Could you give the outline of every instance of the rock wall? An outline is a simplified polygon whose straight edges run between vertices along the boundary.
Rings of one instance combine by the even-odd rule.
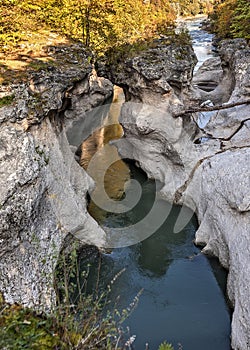
[[[87,55],[84,59],[85,64],[57,68],[32,74],[28,82],[12,87],[15,97],[14,104],[0,108],[0,155],[1,165],[0,188],[0,239],[1,243],[0,280],[0,290],[4,296],[6,301],[12,303],[16,302],[25,305],[47,310],[51,308],[55,301],[55,293],[53,287],[53,275],[58,258],[66,239],[71,235],[82,244],[89,244],[102,245],[105,238],[104,232],[90,216],[86,209],[86,193],[93,188],[93,181],[77,163],[71,150],[65,134],[65,126],[69,119],[76,118],[81,110],[81,116],[87,110],[104,102],[112,93],[113,89],[112,84],[105,79],[98,78],[92,71]]]
[[[168,47],[160,45],[154,49],[123,63],[123,66],[108,68],[100,67],[100,73],[110,78],[112,82],[124,88],[127,101],[123,107],[120,120],[124,129],[125,137],[116,143],[122,157],[135,159],[150,177],[158,178],[164,185],[160,194],[169,201],[189,206],[197,213],[199,228],[196,234],[196,243],[204,246],[203,252],[217,256],[222,264],[229,270],[227,292],[234,308],[232,324],[232,348],[239,350],[250,350],[250,223],[250,198],[249,194],[250,182],[250,115],[249,104],[210,113],[209,122],[200,127],[203,114],[192,115],[184,113],[182,117],[174,118],[174,113],[203,102],[209,98],[215,103],[243,101],[250,98],[250,49],[242,38],[222,43],[220,50],[221,62],[213,60],[210,71],[206,62],[196,75],[194,83],[191,81],[192,71],[195,61],[192,51],[189,47],[183,57],[178,56],[173,45]],[[211,75],[212,87],[209,83],[208,75]],[[215,78],[219,73],[220,79]],[[204,78],[208,85],[204,84]]]

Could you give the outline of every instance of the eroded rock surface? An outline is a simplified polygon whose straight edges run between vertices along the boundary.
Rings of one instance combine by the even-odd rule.
[[[120,59],[115,62],[106,63],[99,62],[97,68],[99,76],[104,76],[117,85],[123,88],[127,101],[140,102],[146,102],[154,103],[154,96],[156,96],[155,103],[159,103],[159,96],[161,96],[161,102],[169,102],[169,96],[175,95],[179,95],[184,88],[190,84],[193,68],[197,61],[196,57],[192,48],[189,44],[181,44],[177,41],[173,42],[166,39],[158,39],[149,48],[133,58],[128,58],[124,60]]]
[[[75,160],[66,137],[64,125],[69,118],[77,118],[81,107],[81,115],[89,109],[101,103],[112,94],[112,84],[105,79],[99,79],[93,72],[86,55],[85,66],[62,67],[55,69],[34,73],[26,84],[13,87],[16,96],[13,105],[0,108],[0,141],[1,145],[0,154],[1,165],[0,188],[0,239],[1,243],[0,282],[0,290],[3,294],[7,302],[16,302],[41,309],[50,309],[55,301],[55,293],[53,287],[53,275],[59,254],[67,237],[71,235],[82,244],[94,244],[98,246],[103,245],[105,238],[104,232],[90,216],[86,209],[86,194],[94,185],[93,181],[79,165]]]
[[[107,75],[114,83],[124,88],[128,100],[123,107],[120,120],[124,128],[125,137],[116,143],[122,157],[135,159],[149,176],[161,180],[164,185],[160,193],[163,197],[176,203],[187,205],[196,211],[200,225],[196,235],[196,242],[205,246],[204,252],[216,255],[229,271],[227,288],[228,294],[234,308],[232,324],[232,345],[234,349],[241,350],[250,349],[250,273],[249,269],[250,255],[250,138],[249,127],[250,109],[248,104],[211,113],[209,122],[200,130],[197,121],[199,116],[187,114],[177,118],[173,118],[173,113],[209,99],[216,103],[244,101],[250,98],[249,82],[250,78],[250,49],[242,38],[221,43],[220,59],[214,60],[210,72],[208,68],[209,62],[205,63],[195,78],[195,82],[204,80],[209,81],[209,73],[212,81],[219,85],[211,91],[201,90],[190,81],[194,61],[192,51],[187,52],[184,62],[176,60],[174,66],[169,58],[173,50],[164,48],[161,54],[159,47],[158,56],[150,55],[150,51],[126,63],[123,75],[121,65],[116,73],[114,68]],[[161,64],[162,56],[167,57],[172,71],[171,82],[169,78],[167,61],[166,67]],[[154,62],[153,75],[149,56]],[[173,66],[178,73],[173,72]]]
[[[192,82],[196,85],[201,89],[208,92],[214,90],[220,83],[223,76],[223,71],[221,65],[221,61],[220,57],[213,57],[215,58],[210,58],[206,60],[194,75]]]

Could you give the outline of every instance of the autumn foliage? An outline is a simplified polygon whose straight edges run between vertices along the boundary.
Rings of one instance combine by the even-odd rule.
[[[28,36],[29,31],[35,31],[43,28],[59,32],[75,40],[83,42],[86,46],[96,50],[105,50],[108,48],[125,43],[132,43],[138,39],[149,38],[160,32],[164,32],[168,26],[174,22],[175,18],[175,14],[173,9],[168,1],[160,0],[151,1],[137,0],[0,0],[1,9],[0,18],[0,46],[4,48],[9,45],[15,45],[21,40]]]
[[[211,17],[213,22],[213,29],[220,37],[225,38],[236,38],[238,37],[243,38],[250,39],[250,0],[223,0],[216,3],[214,10],[214,12]]]

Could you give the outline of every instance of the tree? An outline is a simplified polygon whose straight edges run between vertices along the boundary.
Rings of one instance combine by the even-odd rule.
[[[132,44],[138,40],[142,40],[150,38],[166,30],[169,24],[173,23],[175,16],[169,2],[164,0],[152,0],[150,1],[140,0],[38,0],[0,0],[2,12],[0,19],[0,40],[3,35],[8,43],[8,34],[17,37],[17,41],[26,34],[28,30],[34,31],[41,27],[60,32],[73,39],[83,42],[85,46],[100,52],[116,46],[122,45],[126,43]]]
[[[213,27],[214,31],[222,38],[237,38],[237,37],[250,39],[250,11],[249,0],[220,0],[215,4],[213,15],[212,13]]]
[[[250,39],[250,5],[249,0],[237,0],[237,5],[233,13],[231,26],[230,27],[230,32],[232,33],[233,37],[242,37],[248,39]]]

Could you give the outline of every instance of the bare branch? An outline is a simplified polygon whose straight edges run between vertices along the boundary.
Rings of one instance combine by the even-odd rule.
[[[203,107],[197,107],[184,110],[173,115],[175,118],[188,114],[200,112],[206,112],[215,111],[232,108],[233,107],[242,105],[246,104],[250,104],[250,100],[246,100],[244,101],[230,103],[222,105],[211,106]]]

